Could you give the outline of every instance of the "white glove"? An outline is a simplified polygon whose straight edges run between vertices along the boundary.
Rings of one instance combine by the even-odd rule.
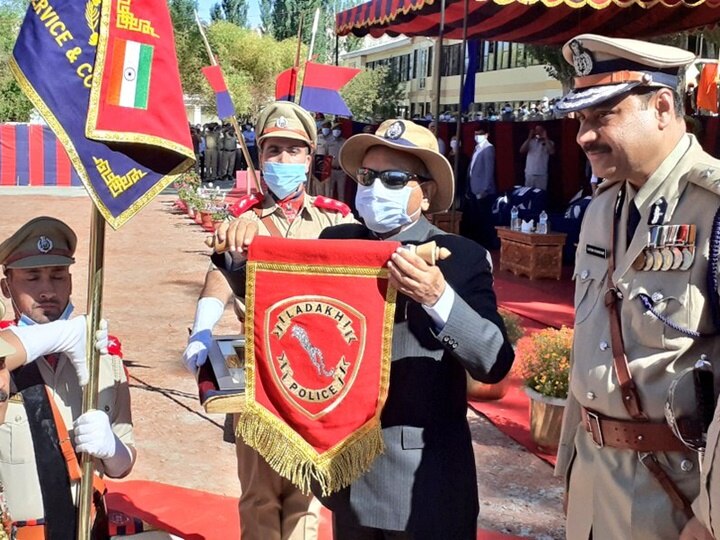
[[[90,410],[75,420],[73,424],[74,430],[74,434],[75,448],[77,452],[85,452],[97,458],[105,460],[114,456],[116,451],[116,439],[111,427],[109,417],[103,411],[97,410]]]
[[[186,348],[183,354],[183,362],[185,366],[192,374],[196,374],[198,368],[204,364],[207,358],[209,348],[212,342],[212,330],[223,314],[225,305],[220,299],[213,297],[203,297],[198,302],[193,329]]]
[[[14,326],[9,328],[18,338],[25,349],[27,358],[26,363],[48,354],[57,353],[64,353],[71,361],[76,371],[80,385],[85,386],[89,379],[86,357],[86,347],[87,317],[83,315],[69,320],[62,320],[38,325],[24,326]],[[102,320],[95,339],[95,347],[103,354],[107,354],[108,341],[107,322]]]

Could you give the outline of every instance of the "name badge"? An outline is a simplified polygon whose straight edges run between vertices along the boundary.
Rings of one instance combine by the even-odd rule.
[[[599,247],[591,245],[586,245],[586,252],[587,254],[607,259],[609,255],[609,250]]]

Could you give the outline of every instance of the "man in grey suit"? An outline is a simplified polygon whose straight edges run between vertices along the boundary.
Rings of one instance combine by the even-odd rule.
[[[478,505],[475,463],[466,416],[466,369],[474,379],[490,383],[499,381],[509,372],[514,356],[496,306],[490,257],[485,249],[464,237],[447,234],[430,224],[422,214],[446,211],[453,201],[454,182],[451,165],[438,151],[437,140],[429,130],[406,120],[386,120],[374,134],[359,134],[348,139],[340,153],[340,165],[358,184],[355,207],[366,225],[350,224],[326,228],[320,238],[390,239],[406,244],[418,244],[433,240],[453,254],[431,267],[408,249],[399,248],[389,261],[390,281],[398,291],[393,339],[389,394],[381,418],[385,450],[365,473],[347,488],[320,500],[334,512],[335,537],[345,540],[373,539],[476,539]]]
[[[468,170],[468,187],[462,209],[462,218],[460,228],[461,234],[476,241],[487,249],[495,248],[495,237],[492,219],[492,206],[496,193],[495,170],[495,147],[488,139],[488,133],[482,128],[478,128],[475,132],[475,138],[476,146]]]

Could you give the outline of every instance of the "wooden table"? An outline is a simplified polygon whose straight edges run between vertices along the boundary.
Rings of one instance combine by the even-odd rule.
[[[501,242],[500,257],[500,269],[509,271],[516,275],[524,275],[531,279],[548,278],[560,279],[562,268],[562,252],[566,237],[565,233],[550,232],[546,234],[529,233],[513,230],[505,226],[497,226],[496,229]]]

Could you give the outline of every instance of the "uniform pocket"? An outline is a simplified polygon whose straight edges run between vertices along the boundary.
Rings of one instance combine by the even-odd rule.
[[[33,459],[33,446],[26,414],[24,414],[24,410],[18,410],[17,407],[9,406],[5,423],[0,425],[0,462],[10,464],[23,464]]]
[[[575,326],[579,325],[583,323],[593,311],[599,300],[602,296],[604,280],[607,273],[607,262],[601,258],[596,261],[584,261],[585,265],[583,268],[577,267],[573,276],[576,284],[574,301],[575,309]]]
[[[662,348],[666,346],[668,340],[689,335],[687,332],[696,331],[695,325],[691,326],[688,291],[689,287],[689,276],[677,273],[645,272],[641,276],[637,276],[632,282],[629,293],[631,323],[640,344],[654,348]]]
[[[425,447],[424,434],[424,428],[407,426],[402,426],[402,438],[401,442],[403,450],[421,449]]]

